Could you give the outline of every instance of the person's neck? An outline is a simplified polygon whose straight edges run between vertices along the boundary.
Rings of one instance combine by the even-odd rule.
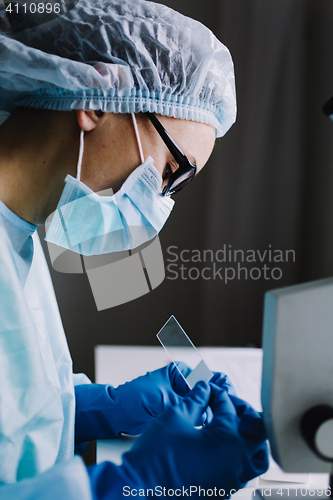
[[[67,174],[75,175],[79,144],[79,129],[74,116],[64,112],[52,113],[27,109],[18,109],[0,128],[0,199],[10,210],[23,219],[33,224],[43,224],[48,216],[55,210],[64,186],[64,180]]]

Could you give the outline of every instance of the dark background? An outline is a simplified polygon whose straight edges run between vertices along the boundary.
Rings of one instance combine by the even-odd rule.
[[[92,293],[86,276],[62,274],[50,269],[76,373],[83,371],[94,381],[94,346],[100,344],[122,344],[157,345],[155,335],[171,314],[175,315],[196,345],[233,346],[260,346],[264,291],[269,289],[329,276],[333,270],[333,196],[333,123],[321,112],[321,107],[333,94],[333,2],[329,0],[183,0],[169,1],[163,3],[206,24],[230,50],[235,66],[238,107],[238,120],[225,137],[219,140],[211,158],[195,182],[176,197],[176,205],[159,238],[166,258],[168,246],[175,245],[182,249],[221,249],[225,245],[244,250],[287,249],[296,250],[296,262],[278,263],[283,275],[281,279],[236,279],[228,283],[220,280],[173,280],[167,279],[154,291],[134,301],[105,311],[97,312]],[[257,261],[249,266],[262,267]]]

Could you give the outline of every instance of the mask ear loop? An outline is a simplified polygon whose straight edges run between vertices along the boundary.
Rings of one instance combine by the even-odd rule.
[[[132,119],[133,124],[137,141],[138,146],[141,160],[141,163],[144,163],[144,158],[142,146],[140,137],[137,124],[136,118],[134,113],[131,113]],[[130,250],[129,236],[126,228],[125,231],[128,247],[129,255],[132,255],[131,248]],[[139,251],[139,253],[141,261],[142,261],[141,251]]]
[[[81,179],[81,175],[82,163],[84,148],[84,131],[85,130],[81,129],[80,134],[80,140],[79,155],[77,165],[77,174],[76,178],[79,182]],[[78,245],[81,262],[84,274],[86,271],[81,244],[79,243]],[[66,236],[67,238],[67,234],[65,231]]]
[[[84,148],[84,131],[85,130],[81,129],[80,134],[80,144],[78,161],[77,166],[77,174],[76,178],[79,182],[81,179],[81,175],[82,163]]]
[[[135,132],[139,150],[141,161],[143,164],[145,160],[144,159],[143,151],[140,137],[137,124],[136,118],[134,113],[131,113]]]

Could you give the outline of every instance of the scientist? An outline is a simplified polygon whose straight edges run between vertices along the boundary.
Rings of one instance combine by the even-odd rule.
[[[0,494],[2,500],[54,499],[79,500],[121,499],[129,494],[144,495],[149,491],[196,497],[200,489],[214,489],[217,495],[227,496],[267,469],[268,463],[264,428],[260,417],[248,404],[236,397],[226,377],[216,372],[209,384],[199,383],[189,393],[177,369],[170,365],[117,388],[92,383],[83,375],[72,375],[72,364],[46,263],[35,229],[53,214],[46,236],[47,241],[85,255],[97,255],[134,247],[152,238],[160,231],[174,204],[169,195],[185,187],[207,162],[216,138],[223,135],[235,120],[235,98],[233,66],[229,51],[204,26],[162,5],[140,0],[80,0],[73,9],[56,19],[31,29],[14,29],[5,4],[0,6],[0,108],[8,116],[0,127]],[[117,437],[122,433],[141,434],[130,451],[126,453],[120,466],[108,462],[88,467],[74,451],[90,440]],[[114,196],[101,196],[98,192],[113,189]],[[180,365],[185,376],[188,367]],[[206,426],[199,427],[206,415]]]

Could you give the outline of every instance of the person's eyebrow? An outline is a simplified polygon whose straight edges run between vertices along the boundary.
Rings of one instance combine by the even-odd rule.
[[[196,166],[197,166],[197,162],[195,157],[194,157],[190,154],[188,155],[184,152],[181,150],[184,155],[185,155],[189,162],[195,165]],[[171,153],[170,152],[171,157],[175,160]]]

